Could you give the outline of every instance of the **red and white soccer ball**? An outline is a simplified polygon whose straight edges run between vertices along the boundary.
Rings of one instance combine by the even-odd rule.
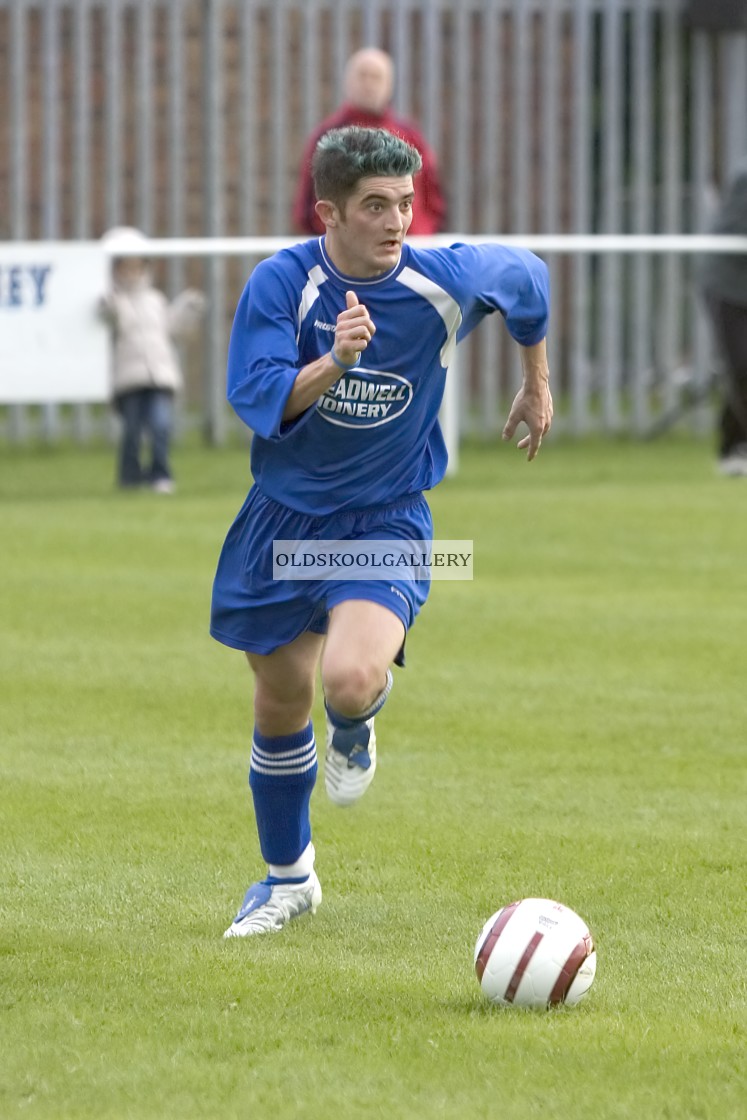
[[[528,898],[504,906],[487,920],[477,940],[474,957],[475,970],[483,992],[491,1002],[502,1005],[535,1008],[562,1004],[575,1005],[587,994],[596,974],[596,952],[589,929],[581,917],[572,910],[553,900]]]

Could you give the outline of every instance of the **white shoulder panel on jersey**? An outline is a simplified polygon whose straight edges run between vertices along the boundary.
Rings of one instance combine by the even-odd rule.
[[[301,301],[298,310],[298,330],[296,338],[297,342],[300,334],[301,327],[305,319],[319,295],[319,288],[328,278],[321,266],[315,265],[308,273],[308,279],[301,296]]]
[[[443,366],[448,367],[453,358],[456,345],[457,332],[463,318],[460,307],[450,294],[433,281],[409,267],[404,267],[396,279],[427,300],[440,315],[446,328],[447,338],[440,352],[440,359]]]

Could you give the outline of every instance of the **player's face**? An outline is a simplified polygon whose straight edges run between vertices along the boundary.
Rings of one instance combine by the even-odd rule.
[[[413,188],[412,177],[370,176],[360,180],[355,190],[348,199],[343,211],[335,209],[335,222],[327,227],[326,245],[334,263],[347,275],[364,278],[380,275],[395,267],[400,257],[403,241],[412,220]]]

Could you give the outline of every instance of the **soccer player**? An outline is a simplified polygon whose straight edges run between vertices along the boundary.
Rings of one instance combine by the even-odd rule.
[[[522,420],[529,430],[518,443],[533,460],[553,418],[545,345],[549,298],[546,266],[529,251],[494,245],[465,245],[417,251],[405,243],[413,205],[413,177],[421,165],[418,150],[386,131],[351,127],[329,132],[319,143],[312,165],[324,235],[280,252],[256,266],[240,299],[228,350],[228,400],[253,433],[251,464],[254,483],[224,542],[214,584],[210,633],[221,642],[246,653],[254,678],[254,729],[249,775],[261,852],[269,868],[264,878],[250,887],[226,937],[280,930],[290,919],[317,908],[322,893],[314,867],[309,805],[317,773],[317,754],[311,712],[319,663],[326,710],[325,789],[334,803],[351,806],[367,790],[376,769],[375,721],[392,687],[391,663],[402,663],[406,635],[429,591],[428,579],[273,579],[273,541],[430,542],[432,520],[424,493],[444,477],[447,455],[437,416],[453,346],[491,312],[500,311],[522,357],[523,380],[502,433],[509,440]]]

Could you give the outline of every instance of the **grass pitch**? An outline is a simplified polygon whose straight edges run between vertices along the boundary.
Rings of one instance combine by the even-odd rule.
[[[324,906],[275,937],[228,943],[220,938],[248,884],[261,871],[247,783],[251,679],[240,655],[212,642],[207,633],[210,586],[219,545],[248,485],[247,453],[182,449],[175,459],[181,489],[174,498],[113,493],[110,451],[0,451],[1,556],[0,757],[3,772],[0,1003],[0,1115],[59,1120],[166,1118],[523,1118],[728,1120],[745,1116],[745,831],[747,481],[716,478],[709,445],[673,437],[658,443],[547,443],[535,464],[507,446],[466,449],[459,474],[431,495],[439,538],[475,539],[474,582],[438,584],[408,640],[408,662],[379,721],[380,769],[369,795],[350,811],[328,805],[320,781],[311,804]],[[580,912],[591,926],[600,954],[596,983],[582,1006],[548,1013],[504,1011],[485,1004],[472,970],[473,945],[485,918],[505,903],[526,895],[554,896]]]

